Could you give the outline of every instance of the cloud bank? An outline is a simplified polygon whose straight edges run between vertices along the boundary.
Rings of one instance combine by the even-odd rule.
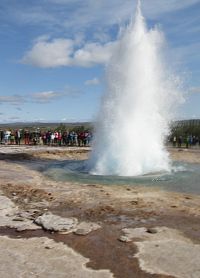
[[[44,38],[37,40],[31,49],[27,51],[21,60],[21,64],[22,63],[43,68],[51,68],[63,66],[74,66],[89,67],[93,66],[97,64],[104,64],[108,62],[118,42],[109,42],[104,44],[96,43],[85,43],[82,47],[77,49],[77,40],[59,38],[50,40],[44,37]]]

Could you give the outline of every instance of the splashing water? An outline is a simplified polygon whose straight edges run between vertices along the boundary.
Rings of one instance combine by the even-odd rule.
[[[144,19],[142,15],[139,1],[138,3],[135,20],[131,22],[119,40],[106,72],[107,82],[107,92],[103,99],[98,121],[93,151],[90,160],[92,167],[91,173],[98,175],[134,176],[161,171],[170,171],[171,164],[168,153],[165,147],[164,141],[169,132],[169,123],[172,117],[174,106],[178,101],[179,97],[179,92],[177,84],[177,78],[173,75],[169,73],[162,57],[162,50],[164,43],[164,35],[157,29],[148,30]]]

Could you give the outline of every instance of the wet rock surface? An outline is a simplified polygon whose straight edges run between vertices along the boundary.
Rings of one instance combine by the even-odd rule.
[[[149,234],[149,229],[143,228],[127,229],[123,229],[124,235],[119,239],[125,242],[134,242],[138,248],[138,253],[134,256],[139,259],[140,266],[143,270],[153,274],[173,275],[179,278],[185,278],[192,277],[196,278],[200,277],[200,244],[195,244],[190,239],[185,237],[181,232],[177,230],[164,227],[155,227]],[[127,240],[123,240],[124,237]]]
[[[78,220],[75,218],[65,218],[51,214],[52,213],[46,213],[42,215],[35,219],[35,223],[43,227],[45,230],[57,232],[63,232],[68,233],[73,232],[76,226],[77,226]]]
[[[53,214],[49,212],[48,212],[36,218],[34,222],[45,230],[49,231],[58,232],[65,234],[71,233],[73,232],[78,235],[86,235],[93,231],[97,230],[97,229],[101,228],[101,226],[95,223],[87,222],[81,222],[79,223],[77,218],[64,218]]]
[[[8,278],[15,277],[38,277],[42,278],[53,277],[51,278],[60,277],[91,278],[109,278],[113,277],[109,270],[93,270],[86,267],[88,259],[73,251],[72,249],[61,243],[57,243],[50,239],[46,238],[41,238],[21,239],[15,240],[4,236],[0,238],[0,258],[1,262],[0,267],[0,273],[2,273],[4,277]]]
[[[82,184],[67,182],[57,182],[46,178],[41,170],[43,165],[55,160],[63,160],[67,158],[73,159],[85,159],[87,153],[85,149],[81,154],[81,149],[59,150],[44,147],[40,149],[30,148],[14,148],[14,158],[12,149],[6,147],[0,161],[0,271],[5,271],[7,266],[12,265],[5,277],[20,277],[24,272],[26,277],[65,277],[71,270],[73,276],[66,277],[115,277],[119,278],[142,277],[193,277],[198,277],[199,254],[200,208],[200,197],[188,194],[171,193],[154,188],[145,188],[139,185],[135,186],[106,186],[98,184]],[[61,266],[59,261],[62,256],[73,265],[75,269],[71,269],[69,265]],[[52,260],[54,269],[51,274],[47,267]],[[187,153],[187,157],[192,161],[193,153]],[[194,260],[188,260],[189,253],[193,256]],[[80,256],[76,265],[76,256],[79,252]],[[184,157],[184,152],[179,152],[178,156],[181,160],[181,153]],[[18,262],[13,262],[14,258],[20,257]],[[18,263],[25,266],[21,271]],[[195,152],[195,161],[200,160]],[[4,257],[3,251],[5,247],[6,252]],[[72,252],[67,251],[70,246]],[[36,257],[44,259],[38,261]],[[54,250],[60,250],[55,254]],[[177,250],[172,256],[173,250]],[[80,260],[84,266],[80,266]],[[23,251],[26,256],[22,257]]]

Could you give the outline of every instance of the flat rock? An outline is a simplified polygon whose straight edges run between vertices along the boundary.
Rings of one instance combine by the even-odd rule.
[[[123,231],[123,235],[119,238],[120,241],[125,242],[129,242],[133,240],[133,239],[142,238],[146,236],[147,232],[147,228],[143,227],[139,228],[133,228],[135,229],[130,228],[126,228],[121,231]]]
[[[1,277],[7,278],[16,277],[25,277],[56,278],[54,277],[65,278],[69,277],[78,278],[112,278],[113,274],[108,270],[94,270],[86,267],[86,265],[90,260],[77,253],[70,248],[65,244],[61,243],[57,243],[50,239],[42,237],[41,238],[19,239],[11,239],[5,236],[0,236],[0,269]]]
[[[3,217],[7,215],[12,215],[17,212],[17,207],[15,205],[10,199],[5,196],[0,196],[0,216]]]
[[[138,248],[138,253],[134,256],[139,259],[139,264],[142,270],[148,273],[155,274],[166,275],[181,278],[189,278],[187,277],[200,278],[200,244],[194,244],[190,239],[185,237],[181,232],[177,230],[165,227],[161,227],[147,228],[143,227],[141,228],[133,228],[123,229],[123,234],[120,239],[121,241],[128,242],[133,241]]]
[[[78,220],[75,218],[64,218],[53,214],[49,212],[47,212],[40,216],[35,219],[35,223],[40,226],[42,226],[42,228],[46,230],[58,232],[62,232],[69,233],[74,231],[75,230],[78,223]]]
[[[30,218],[30,214],[19,210],[19,209],[10,199],[5,196],[0,196],[0,226],[3,227],[7,226],[5,227],[16,229],[19,231],[30,230],[36,230],[41,228],[38,225],[34,224],[32,220],[28,218]]]
[[[101,226],[95,223],[89,222],[81,222],[81,223],[77,225],[76,230],[73,232],[77,235],[86,235],[93,231],[94,231],[101,228]]]

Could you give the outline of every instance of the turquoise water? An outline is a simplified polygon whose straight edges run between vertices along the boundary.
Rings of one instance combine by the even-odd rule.
[[[134,177],[112,176],[103,176],[93,175],[89,174],[87,165],[87,161],[82,161],[68,160],[63,162],[55,163],[47,165],[43,171],[43,172],[47,177],[57,181],[69,181],[81,183],[92,184],[115,185],[138,185],[158,187],[162,188],[169,191],[183,192],[187,193],[200,194],[200,164],[192,164],[186,163],[174,162],[171,173],[155,173],[147,175]]]

